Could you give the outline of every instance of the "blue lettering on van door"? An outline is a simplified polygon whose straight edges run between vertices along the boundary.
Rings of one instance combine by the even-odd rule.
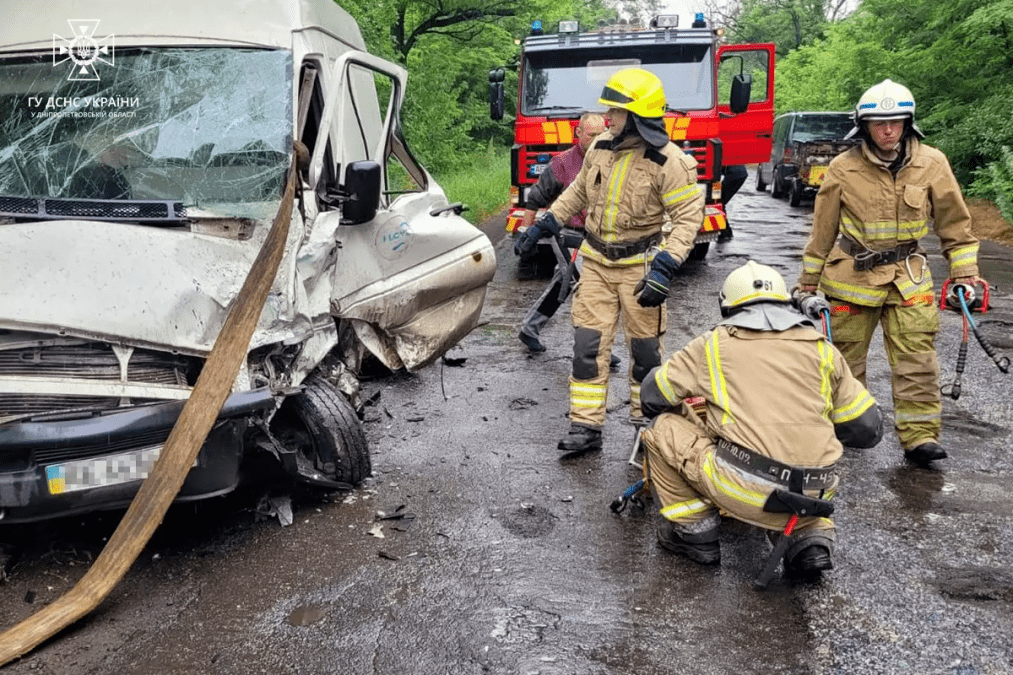
[[[394,259],[404,254],[410,247],[413,237],[413,233],[410,226],[406,220],[398,218],[389,221],[382,226],[378,232],[376,238],[377,247],[382,256],[388,259]]]

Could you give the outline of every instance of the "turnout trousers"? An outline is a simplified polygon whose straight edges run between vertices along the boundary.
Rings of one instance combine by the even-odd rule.
[[[640,388],[642,380],[651,369],[661,364],[661,344],[667,323],[665,305],[649,308],[641,307],[634,296],[634,288],[645,274],[642,262],[619,267],[607,267],[589,258],[584,258],[580,283],[573,298],[572,317],[575,333],[572,373],[570,381],[570,421],[600,430],[605,422],[611,348],[621,318],[630,355],[629,383],[630,387],[630,417],[641,417]]]
[[[939,323],[934,294],[930,293],[904,301],[896,287],[891,286],[884,305],[877,307],[867,307],[831,298],[831,327],[834,345],[840,350],[855,377],[866,385],[866,360],[872,336],[878,323],[882,325],[885,349],[892,372],[892,389],[895,417],[895,429],[901,445],[906,451],[928,441],[938,441],[941,423],[941,398],[939,386],[939,369],[935,347],[935,339]]]
[[[679,414],[665,413],[658,416],[650,427],[644,430],[641,437],[646,453],[648,479],[657,497],[661,515],[685,531],[695,531],[694,525],[716,520],[719,513],[767,530],[783,530],[791,514],[765,512],[762,507],[771,492],[780,485],[748,474],[716,457],[717,446],[696,424]],[[835,537],[833,521],[828,518],[802,517],[797,523],[793,537],[796,541],[806,539],[808,544],[821,543],[832,550]],[[819,497],[819,491],[804,491],[808,496]],[[834,490],[828,490],[822,498],[831,499]],[[813,537],[823,538],[820,542],[813,541]]]

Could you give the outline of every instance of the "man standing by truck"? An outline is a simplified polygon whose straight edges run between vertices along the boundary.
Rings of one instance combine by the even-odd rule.
[[[576,177],[582,165],[584,157],[593,140],[605,130],[604,118],[600,114],[586,113],[580,119],[575,129],[576,144],[570,149],[553,157],[536,184],[528,193],[525,199],[526,207],[522,223],[523,228],[532,226],[537,210],[548,207]],[[519,338],[532,352],[542,352],[546,349],[539,340],[541,329],[560,307],[571,287],[571,279],[564,278],[568,271],[557,266],[551,282],[524,317]],[[582,242],[586,213],[586,209],[572,216],[562,229],[562,239],[568,248],[578,248]],[[574,281],[579,277],[574,266],[573,271]],[[568,289],[566,293],[561,293],[564,283]]]
[[[921,142],[923,135],[914,122],[915,101],[907,88],[888,79],[866,90],[855,109],[855,127],[847,136],[861,138],[861,143],[832,160],[815,202],[813,229],[805,251],[797,291],[803,293],[824,292],[833,310],[830,321],[834,340],[856,377],[865,384],[867,351],[877,324],[882,324],[886,352],[892,370],[895,429],[907,460],[924,466],[948,456],[939,443],[941,412],[938,366],[934,340],[939,325],[932,280],[920,239],[927,235],[930,221],[939,237],[952,282],[973,286],[985,284],[978,275],[976,238],[970,233],[971,218],[946,156]]]
[[[661,341],[666,329],[665,301],[671,280],[688,255],[704,217],[704,198],[697,186],[696,161],[670,142],[663,120],[666,103],[661,81],[647,70],[632,68],[616,72],[604,86],[599,102],[609,108],[606,117],[611,130],[594,141],[576,178],[538,222],[522,235],[518,242],[519,251],[532,250],[540,237],[559,235],[560,224],[587,208],[585,240],[579,251],[583,258],[582,277],[573,302],[572,318],[575,329],[574,355],[570,383],[570,430],[557,446],[567,454],[601,449],[605,417],[611,345],[621,317],[631,353],[630,382],[630,418],[641,418],[640,384],[649,370],[661,363]],[[666,241],[661,232],[666,214],[673,225]]]

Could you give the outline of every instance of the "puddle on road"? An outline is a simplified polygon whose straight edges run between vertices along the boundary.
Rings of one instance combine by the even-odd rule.
[[[290,625],[300,627],[308,626],[318,622],[327,616],[327,612],[323,607],[315,605],[303,605],[298,607],[289,614],[288,621]]]
[[[948,433],[952,432],[962,436],[974,439],[989,439],[1001,437],[1010,433],[1010,429],[979,420],[967,412],[959,410],[944,411],[942,415],[943,430]]]
[[[897,497],[902,507],[907,511],[918,514],[923,514],[931,510],[933,499],[941,493],[946,480],[944,474],[936,469],[915,468],[904,465],[899,466],[888,472],[887,484]]]
[[[955,598],[985,601],[1000,601],[1013,602],[1013,575],[997,569],[980,567],[964,567],[941,571],[936,580],[936,584],[942,594]]]
[[[554,528],[556,518],[548,509],[536,505],[522,504],[520,508],[505,514],[498,519],[504,528],[513,534],[523,538],[534,538],[546,535]]]

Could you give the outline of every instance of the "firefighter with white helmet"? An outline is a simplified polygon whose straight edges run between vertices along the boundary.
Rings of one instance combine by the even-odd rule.
[[[664,122],[666,103],[661,80],[647,70],[632,67],[613,74],[604,86],[599,102],[607,107],[608,131],[595,139],[576,178],[552,205],[546,214],[517,240],[520,253],[533,249],[540,237],[559,234],[559,225],[586,208],[585,239],[579,250],[583,261],[581,280],[573,299],[572,318],[575,329],[574,355],[570,380],[570,430],[557,446],[567,454],[602,449],[601,431],[605,420],[611,346],[621,317],[630,353],[630,418],[641,418],[640,383],[649,370],[661,363],[661,339],[666,329],[665,301],[673,277],[687,257],[704,219],[704,196],[697,186],[696,161],[670,142]],[[673,227],[667,238],[661,231],[667,215]]]
[[[872,447],[882,438],[882,418],[873,397],[851,373],[843,357],[811,321],[793,307],[784,280],[776,270],[751,260],[728,275],[719,295],[722,321],[711,331],[696,338],[645,377],[640,398],[644,413],[655,420],[642,434],[649,481],[664,520],[656,532],[661,546],[705,565],[720,562],[719,512],[767,530],[784,530],[788,515],[763,510],[768,496],[777,488],[829,500],[839,485],[835,464],[842,455],[843,446]],[[814,574],[831,568],[835,536],[830,518],[801,517],[784,555],[786,571]],[[703,397],[705,404],[703,419],[682,403],[688,397]]]
[[[823,291],[832,307],[830,322],[835,343],[858,379],[866,382],[866,356],[877,323],[882,325],[886,353],[892,370],[895,429],[907,460],[923,466],[948,455],[939,442],[941,407],[935,340],[938,322],[932,278],[920,239],[928,234],[931,223],[940,240],[951,281],[972,286],[985,283],[978,275],[978,241],[970,232],[971,218],[946,156],[921,141],[923,135],[915,123],[915,101],[907,87],[887,79],[864,92],[854,112],[855,127],[848,136],[860,138],[862,143],[833,159],[815,201],[813,228],[803,256],[803,267],[796,291],[805,294]]]

